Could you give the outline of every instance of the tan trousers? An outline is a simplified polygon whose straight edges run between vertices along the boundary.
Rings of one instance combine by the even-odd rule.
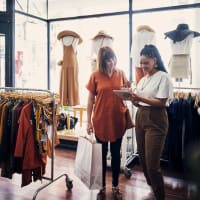
[[[160,159],[163,149],[168,128],[168,118],[167,113],[165,108],[147,107],[139,107],[137,111],[136,118],[136,128],[135,126],[137,146],[140,160],[147,182],[152,188],[154,192],[155,196],[157,200],[165,200],[164,183],[163,178],[160,167]]]

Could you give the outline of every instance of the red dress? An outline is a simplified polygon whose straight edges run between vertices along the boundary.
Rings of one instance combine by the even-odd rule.
[[[123,136],[126,130],[125,126],[126,122],[125,115],[126,107],[120,97],[119,97],[112,91],[115,89],[120,89],[123,85],[123,79],[121,71],[122,70],[116,69],[111,78],[106,74],[97,71],[92,73],[90,77],[89,81],[86,87],[89,91],[95,95],[95,101],[92,119],[95,135],[102,141],[110,141],[112,142],[119,138]],[[124,76],[125,81],[129,81]]]

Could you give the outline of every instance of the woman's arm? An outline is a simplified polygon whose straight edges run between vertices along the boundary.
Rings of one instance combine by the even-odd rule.
[[[167,99],[168,98],[146,98],[134,93],[131,93],[131,97],[130,100],[134,105],[138,106],[138,103],[141,102],[148,104],[152,106],[160,107],[164,107],[166,105]]]
[[[95,95],[90,92],[89,93],[88,97],[87,110],[87,130],[88,134],[92,132],[93,132],[92,117],[93,107],[94,105]]]

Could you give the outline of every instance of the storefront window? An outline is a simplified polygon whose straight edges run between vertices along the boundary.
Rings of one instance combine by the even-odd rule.
[[[57,36],[58,33],[64,30],[71,30],[76,32],[82,37],[83,41],[78,47],[77,52],[78,63],[79,69],[79,87],[81,104],[86,105],[87,97],[87,91],[85,87],[86,84],[92,71],[91,60],[92,60],[91,51],[91,45],[92,39],[101,29],[110,34],[114,39],[113,43],[113,47],[116,53],[117,57],[117,66],[122,69],[126,72],[127,77],[129,77],[129,36],[128,19],[128,15],[124,16],[119,16],[96,18],[88,19],[70,20],[72,21],[55,22],[51,24],[51,56],[50,54],[51,62],[51,89],[58,92],[59,86],[59,78],[60,74],[59,73],[60,67],[57,63],[62,60],[63,54],[63,48],[60,41],[58,41]]]
[[[184,5],[196,3],[200,3],[200,0],[171,0],[167,1],[159,0],[147,0],[149,1],[143,0],[133,0],[133,10],[148,9],[155,8],[168,7],[173,6]]]
[[[15,40],[15,65],[16,63],[15,71],[15,86],[25,88],[32,88],[47,89],[47,30],[46,23],[32,18],[21,15],[16,14]]]
[[[26,13],[40,17],[45,18],[46,20],[47,16],[47,0],[32,1],[28,0],[16,0],[15,3],[15,9],[23,12]]]
[[[1,0],[0,3],[0,12],[5,12],[6,10],[6,0]]]
[[[24,11],[22,12],[27,12],[27,7],[28,3],[27,5],[27,0],[22,0],[18,1],[20,0],[15,0],[15,10]]]
[[[199,8],[197,9],[190,9],[180,10],[179,9],[178,14],[176,10],[172,11],[169,11],[150,13],[137,14],[133,15],[134,28],[133,33],[134,34],[136,30],[136,29],[139,25],[143,25],[145,24],[150,26],[155,30],[156,34],[156,43],[158,47],[160,50],[163,60],[167,69],[168,69],[168,65],[170,58],[172,55],[170,45],[170,41],[167,37],[165,40],[165,36],[164,33],[172,30],[176,29],[177,25],[181,23],[187,23],[190,29],[195,31],[200,32],[200,25],[198,22],[198,20],[200,16],[200,10]],[[192,70],[191,68],[192,76],[193,77],[186,79],[182,79],[181,83],[180,81],[174,80],[174,84],[178,86],[187,87],[185,86],[192,87],[199,87],[200,83],[200,81],[198,77],[198,70],[200,63],[199,58],[198,60],[200,48],[200,37],[197,37],[193,39],[193,41],[191,51],[190,56],[191,54],[191,62]]]
[[[4,87],[5,85],[5,36],[4,34],[0,34],[0,87]]]
[[[73,17],[87,15],[105,13],[110,13],[122,11],[127,11],[129,7],[129,0],[83,0],[85,1],[79,0],[74,1],[70,0],[63,0],[55,1],[57,0],[52,0],[48,2],[49,8],[48,17],[49,19],[56,18],[60,18]]]

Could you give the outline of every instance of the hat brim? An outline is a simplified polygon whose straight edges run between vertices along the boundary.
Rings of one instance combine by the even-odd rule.
[[[79,34],[75,33],[77,32],[67,30],[66,31],[62,31],[57,35],[57,39],[60,40],[62,37],[67,36],[71,36],[75,37],[79,39],[78,44],[82,43],[83,41]]]
[[[155,30],[149,26],[147,25],[139,25],[136,30],[138,31],[136,32],[140,32],[142,30],[146,30],[150,32],[155,32]]]
[[[181,30],[183,31],[178,30],[174,30],[172,31],[171,31],[164,33],[166,37],[167,37],[176,42],[178,42],[184,40],[188,35],[193,34],[193,37],[197,37],[200,36],[200,33],[195,31],[187,30]]]
[[[113,39],[113,37],[105,33],[99,33],[93,37],[92,40],[94,40],[98,38],[106,38],[104,37],[108,38]]]

